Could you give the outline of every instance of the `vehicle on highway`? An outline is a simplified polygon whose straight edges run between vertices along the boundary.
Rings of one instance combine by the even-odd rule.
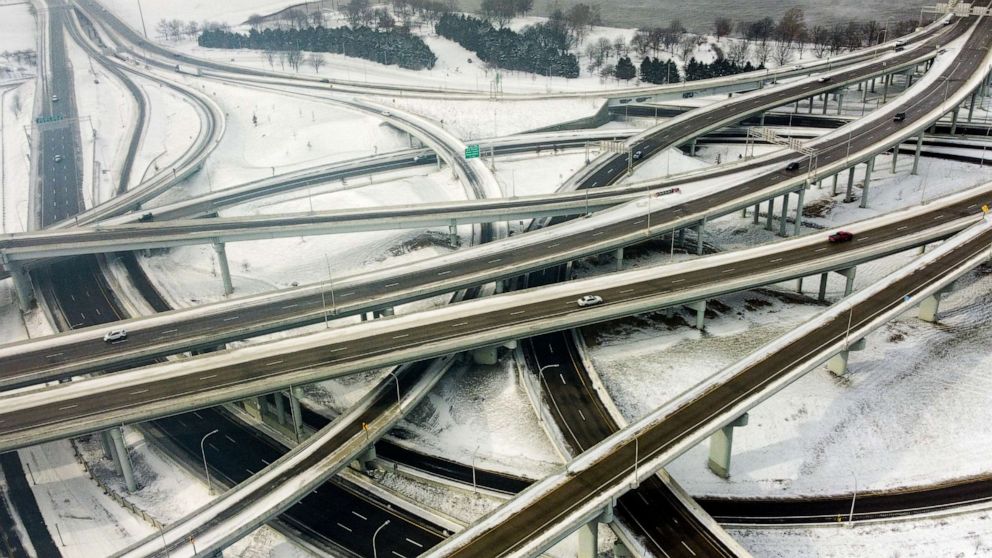
[[[185,66],[178,64],[174,66],[175,71],[179,73],[196,76],[201,76],[202,74],[201,69],[197,67],[193,67]]]
[[[801,161],[791,161],[785,168],[786,171],[793,172],[799,169],[800,167]]]
[[[639,151],[635,151],[632,155],[632,159],[634,160],[638,160],[642,158],[643,156],[643,151],[641,150],[637,150]]]
[[[580,307],[587,307],[597,305],[603,303],[603,298],[597,295],[586,295],[577,300],[577,305]]]
[[[54,158],[53,157],[55,163],[61,162],[63,158],[62,155],[55,155]]]
[[[804,66],[800,65],[795,65],[794,67],[793,65],[793,70],[800,70],[804,69]]]
[[[894,49],[895,52],[901,52],[905,50],[905,47],[899,46]]]
[[[897,47],[900,47],[906,44],[904,40],[898,40],[893,44]]]
[[[104,342],[110,343],[126,339],[127,335],[127,331],[123,328],[119,328],[108,331],[103,337]]]
[[[823,76],[817,79],[818,82],[822,83],[830,81],[832,79],[831,76]]]
[[[848,242],[854,239],[854,234],[848,231],[841,230],[829,235],[828,239],[830,243],[839,243]]]
[[[894,115],[893,120],[897,122],[904,121],[906,117],[906,112],[899,112]]]
[[[391,112],[387,111],[383,111],[382,110],[381,115],[385,117],[390,117],[392,116]]]
[[[51,97],[51,101],[54,102],[58,102],[59,100],[59,99],[58,95],[53,94]]]
[[[151,212],[147,212],[143,214],[138,218],[139,223],[140,222],[148,222],[153,221],[154,217],[153,213]]]

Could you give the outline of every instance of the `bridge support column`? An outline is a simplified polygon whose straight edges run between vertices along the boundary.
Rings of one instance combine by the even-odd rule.
[[[826,116],[827,112],[829,101],[829,93],[824,93],[823,95],[823,99],[822,114]]]
[[[798,236],[801,232],[802,220],[802,215],[804,204],[805,186],[798,191],[798,200],[796,209],[796,213],[794,231],[794,236]]]
[[[234,289],[230,273],[229,263],[227,258],[225,245],[223,242],[215,241],[213,243],[213,247],[216,253],[221,272],[225,296],[231,295],[234,291]]]
[[[105,457],[113,461],[115,458],[113,443],[110,434],[108,430],[100,431],[101,442]]]
[[[598,558],[598,528],[600,523],[608,524],[614,522],[614,504],[610,503],[600,516],[588,522],[580,527],[578,531],[579,543],[578,558]]]
[[[824,302],[825,300],[829,274],[827,273],[820,274],[820,279],[818,295],[818,302]]]
[[[275,392],[274,396],[276,412],[276,418],[279,425],[284,426],[286,425],[286,420],[285,403],[283,398],[281,392]]]
[[[379,314],[383,317],[388,317],[393,316],[395,315],[395,311],[393,307],[388,307],[381,310],[381,314]]]
[[[616,271],[622,271],[623,267],[624,247],[616,248],[615,255]]]
[[[895,174],[897,169],[897,164],[899,152],[899,145],[894,145],[892,152],[892,159],[891,170],[892,174]]]
[[[977,89],[972,95],[970,99],[969,108],[967,119],[967,122],[972,122],[974,113],[976,99],[978,94]]]
[[[810,96],[809,101],[808,114],[813,114],[814,102],[815,96]]]
[[[20,310],[26,313],[31,307],[35,300],[35,297],[29,273],[20,262],[8,260],[4,257],[4,265],[8,270],[13,282]]]
[[[459,247],[459,239],[456,220],[452,220],[449,224],[448,240],[450,245],[453,247]]]
[[[678,242],[680,246],[684,247],[685,243],[685,228],[681,228],[679,231],[678,236]]]
[[[859,90],[861,90],[863,94],[862,95],[861,103],[864,105],[866,103],[869,90],[869,88],[866,81],[865,87],[861,88],[861,84],[859,84]]]
[[[838,102],[837,110],[837,114],[839,117],[842,113],[843,108],[844,94],[845,90],[841,89],[837,96],[837,104]]]
[[[110,434],[114,444],[117,461],[124,477],[128,492],[134,492],[138,489],[134,478],[133,471],[125,443],[124,442],[120,427],[115,427],[110,429]]]
[[[614,542],[613,550],[613,554],[614,558],[633,558],[633,556],[629,549],[619,540]]]
[[[921,154],[923,143],[924,136],[924,132],[921,132],[918,136],[916,146],[913,165],[911,175],[917,175],[918,171]]]
[[[498,346],[491,346],[472,350],[471,354],[474,362],[481,365],[495,365],[498,361]]]
[[[856,267],[857,266],[838,271],[839,274],[845,276],[846,280],[844,296],[845,297],[849,296],[853,291],[854,283],[856,275]]]
[[[690,157],[695,157],[696,155],[697,139],[694,138],[691,142],[690,147]]]
[[[883,98],[882,102],[883,104],[887,102],[887,98],[890,84],[892,80],[892,75],[890,74],[883,77]]]
[[[760,215],[760,203],[756,204],[755,203],[754,209],[753,220],[753,224],[756,225],[759,223]]]
[[[950,133],[953,136],[956,132],[960,108],[960,104],[953,109],[952,114],[952,119]]]
[[[844,201],[845,203],[849,203],[853,201],[853,190],[855,175],[856,166],[854,166],[849,169],[847,186]]]
[[[920,304],[918,311],[918,318],[921,320],[932,323],[937,322],[937,316],[941,299],[944,294],[951,289],[947,288],[943,290],[926,297]]]
[[[705,323],[706,300],[700,300],[688,304],[687,306],[696,312],[696,322],[695,327],[700,331],[704,329]]]
[[[849,346],[832,357],[827,362],[827,367],[830,372],[838,376],[846,375],[849,371],[848,364],[850,351],[859,351],[864,349],[866,345],[866,340],[862,338]]]
[[[734,421],[716,432],[710,437],[710,449],[708,462],[708,466],[712,472],[723,478],[729,478],[730,474],[733,436],[733,429],[737,427],[742,427],[748,425],[748,414],[746,413],[739,417]]]
[[[837,194],[837,190],[839,179],[839,172],[838,174],[834,174],[832,178],[832,196],[836,196]]]
[[[374,469],[374,463],[373,463],[377,456],[374,444],[370,445],[367,450],[358,456],[353,463],[353,467],[364,473]]]
[[[297,442],[301,442],[303,438],[302,421],[302,416],[299,398],[302,396],[302,389],[293,385],[287,392],[288,397],[290,404],[290,414]]]
[[[773,231],[774,200],[774,198],[768,200],[768,209],[766,215],[766,220],[765,229],[769,231]]]
[[[787,218],[789,206],[789,193],[785,193],[783,196],[783,202],[782,206],[780,219],[779,224],[779,236],[786,237],[787,235]]]
[[[868,161],[866,165],[866,171],[861,200],[859,207],[863,208],[867,208],[869,196],[869,192],[871,176],[874,169],[875,158],[873,155]]]
[[[760,116],[759,126],[762,127],[764,127],[765,123],[765,119],[766,113],[764,112],[762,112]]]
[[[703,238],[705,230],[705,223],[706,223],[705,219],[696,226],[696,241],[697,255],[703,255]]]

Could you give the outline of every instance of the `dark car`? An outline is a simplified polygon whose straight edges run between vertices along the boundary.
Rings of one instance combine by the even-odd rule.
[[[830,243],[840,243],[852,241],[854,237],[854,234],[850,232],[841,230],[834,233],[829,236],[828,239]]]
[[[153,213],[151,212],[147,212],[143,214],[138,218],[139,223],[140,222],[149,222],[153,221],[154,217]]]
[[[817,81],[822,83],[830,81],[833,78],[830,76],[825,76],[818,78],[818,80]]]
[[[893,120],[897,122],[900,122],[905,120],[906,116],[906,112],[899,112],[894,115]]]
[[[799,169],[800,165],[800,161],[791,161],[785,168],[786,171],[793,172]]]

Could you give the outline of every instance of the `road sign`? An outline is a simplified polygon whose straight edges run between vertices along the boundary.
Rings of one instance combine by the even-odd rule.
[[[480,158],[480,148],[478,144],[473,144],[467,146],[465,150],[465,159]]]
[[[38,124],[57,121],[63,120],[61,119],[65,118],[61,115],[51,115],[53,116],[38,117],[34,120]]]

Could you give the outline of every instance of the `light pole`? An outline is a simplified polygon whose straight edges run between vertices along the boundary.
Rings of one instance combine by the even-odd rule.
[[[545,383],[545,385],[550,393],[550,389],[548,383],[544,375],[544,371],[549,368],[558,368],[560,364],[549,364],[544,366],[540,366],[538,362],[539,368],[539,376]]]
[[[399,380],[395,373],[391,369],[387,372],[392,376],[395,381],[396,385],[397,402],[399,406],[401,401],[400,384]]]
[[[206,479],[208,487],[208,492],[213,495],[212,487],[210,479],[209,471],[205,455],[204,444],[206,439],[210,436],[217,433],[219,430],[215,429],[210,432],[204,435],[201,439],[201,456],[202,456]]]
[[[850,471],[854,480],[854,492],[852,496],[852,501],[850,510],[849,515],[849,521],[848,519],[849,526],[853,521],[853,516],[856,500],[858,488],[857,490],[857,478],[854,472]]]
[[[472,460],[472,479],[473,491],[478,494],[475,463],[478,450],[480,446],[478,444],[473,453]]]
[[[372,542],[373,558],[377,558],[376,538],[380,531],[387,526],[391,521],[387,519],[384,523],[377,528],[372,537]]]

